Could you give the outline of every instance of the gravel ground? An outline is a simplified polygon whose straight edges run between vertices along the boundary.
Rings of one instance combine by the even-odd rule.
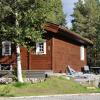
[[[1,96],[0,100],[100,100],[100,94],[68,94],[66,95],[62,95],[48,96],[38,96],[24,97],[8,97],[2,98]]]

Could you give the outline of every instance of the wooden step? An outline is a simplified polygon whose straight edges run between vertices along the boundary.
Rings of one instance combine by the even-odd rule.
[[[45,78],[45,76],[46,76],[44,71],[36,71],[26,70],[25,74],[26,76],[26,78]]]

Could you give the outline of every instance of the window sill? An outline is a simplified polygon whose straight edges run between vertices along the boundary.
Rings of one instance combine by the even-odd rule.
[[[46,53],[34,53],[37,55],[46,55]]]
[[[4,54],[1,56],[11,56],[11,54]]]

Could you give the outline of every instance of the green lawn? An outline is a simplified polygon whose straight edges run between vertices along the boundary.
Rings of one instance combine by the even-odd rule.
[[[89,90],[85,87],[84,87],[79,84],[74,82],[75,81],[64,79],[66,78],[58,77],[52,77],[50,78],[46,78],[48,79],[44,82],[39,83],[35,84],[30,84],[26,83],[20,84],[22,83],[16,83],[5,85],[0,85],[0,96],[26,96],[41,95],[49,95],[60,94],[75,93],[85,93],[100,92],[100,89]]]

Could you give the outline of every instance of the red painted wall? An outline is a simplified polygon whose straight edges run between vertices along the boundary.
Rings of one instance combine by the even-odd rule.
[[[83,61],[80,60],[80,45],[78,44],[70,43],[72,42],[61,39],[53,38],[52,43],[53,43],[53,47],[52,50],[53,48],[52,53],[52,60],[53,66],[52,64],[54,72],[66,72],[66,69],[69,64],[70,66],[71,67],[77,71],[80,71],[83,66],[86,65],[86,47],[85,50],[85,60]]]
[[[22,47],[21,50],[21,57],[22,65],[22,69],[27,70],[25,69],[34,70],[51,70],[52,69],[51,56],[51,49],[52,51],[51,43],[51,39],[48,39],[46,45],[47,49],[46,47],[46,54],[40,55],[36,55],[35,52],[31,52],[28,54],[27,50],[25,50],[27,49]]]

